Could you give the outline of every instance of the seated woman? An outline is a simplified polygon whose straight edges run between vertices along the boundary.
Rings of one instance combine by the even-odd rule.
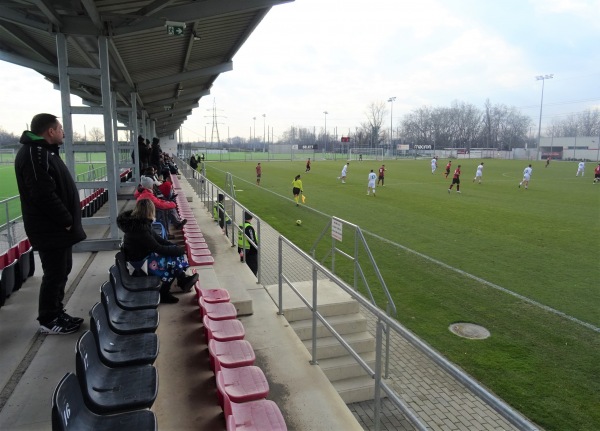
[[[152,229],[152,223],[155,218],[155,207],[152,201],[148,199],[138,199],[135,209],[122,212],[117,219],[117,225],[124,233],[122,249],[126,260],[130,262],[138,262],[148,259],[148,272],[161,278],[162,282],[160,293],[161,303],[175,303],[179,300],[169,292],[172,282],[176,278],[179,286],[184,292],[188,292],[198,280],[198,273],[188,277],[185,272],[189,265],[185,258],[185,249],[164,239]]]

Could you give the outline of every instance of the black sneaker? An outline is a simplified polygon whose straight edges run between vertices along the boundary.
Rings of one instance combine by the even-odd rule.
[[[57,335],[64,335],[73,333],[79,331],[80,325],[67,320],[62,314],[53,320],[45,324],[40,324],[40,331],[42,334]]]
[[[65,312],[67,311],[65,310],[63,310],[62,315],[65,319],[75,324],[80,325],[84,322],[84,319],[80,317],[71,316]]]
[[[199,278],[199,275],[200,274],[196,273],[191,276],[188,276],[184,277],[181,284],[179,284],[179,280],[178,279],[178,284],[181,290],[185,292],[189,292],[192,288]]]

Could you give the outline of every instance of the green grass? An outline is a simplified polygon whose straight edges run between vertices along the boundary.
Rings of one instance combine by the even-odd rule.
[[[533,163],[534,171],[529,190],[517,188],[526,161],[485,160],[483,185],[471,183],[479,160],[453,161],[462,165],[462,193],[447,193],[449,182],[441,173],[431,174],[428,160],[386,161],[386,186],[377,188],[377,197],[366,196],[367,173],[381,164],[376,162],[351,162],[347,185],[335,181],[344,162],[315,162],[311,173],[304,174],[304,162],[263,162],[262,187],[255,187],[255,162],[208,163],[208,176],[218,184],[223,185],[226,170],[234,175],[240,201],[281,233],[308,252],[331,215],[359,225],[364,231],[385,238],[388,243],[368,234],[367,239],[398,308],[398,320],[535,422],[550,430],[598,430],[600,420],[600,334],[591,329],[466,275],[472,275],[595,327],[600,326],[600,272],[597,249],[600,242],[600,184],[592,185],[594,164],[588,164],[586,178],[575,178],[576,163],[556,162],[546,169],[543,162]],[[453,335],[446,328],[457,320],[478,323],[489,329],[493,336],[483,341],[464,340]],[[298,172],[302,175],[307,206],[296,208],[291,200],[291,181]],[[396,243],[448,265],[444,266],[389,243]],[[348,274],[348,266],[336,261],[336,272]],[[304,221],[300,228],[293,223],[299,218]]]

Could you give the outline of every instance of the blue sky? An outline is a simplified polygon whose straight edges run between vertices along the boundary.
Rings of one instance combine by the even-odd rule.
[[[482,108],[486,100],[516,107],[531,118],[537,130],[542,81],[535,81],[535,75],[555,74],[545,85],[543,125],[587,109],[600,109],[600,0],[374,0],[370,2],[351,0],[298,0],[273,8],[233,59],[234,70],[220,75],[211,91],[183,126],[183,140],[210,139],[213,100],[217,109],[220,137],[262,135],[265,127],[272,128],[276,138],[292,125],[323,130],[327,110],[327,132],[346,133],[365,121],[367,108],[371,103],[386,102],[391,95],[396,97],[393,107],[394,122],[399,121],[403,115],[421,106],[448,106],[454,101],[468,102]],[[43,110],[60,113],[59,94],[37,74],[0,61],[0,75],[3,81],[0,127],[19,134],[34,114]],[[85,121],[88,129],[102,123],[88,117],[76,117]],[[83,133],[83,122],[75,121],[75,128]]]

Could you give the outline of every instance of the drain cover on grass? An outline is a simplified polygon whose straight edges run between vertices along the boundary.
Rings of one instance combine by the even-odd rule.
[[[457,322],[450,325],[449,330],[453,333],[459,336],[470,339],[485,339],[489,337],[490,333],[487,329],[479,325],[474,324],[470,323],[461,322]]]

